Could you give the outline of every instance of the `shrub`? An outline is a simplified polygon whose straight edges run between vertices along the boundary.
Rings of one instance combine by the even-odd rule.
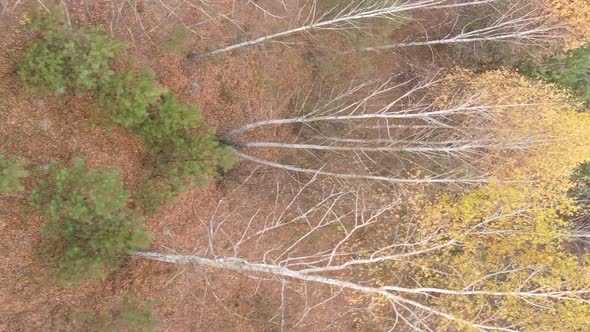
[[[226,148],[221,146],[212,133],[201,133],[196,135],[187,132],[180,133],[172,137],[165,137],[158,144],[151,147],[150,152],[154,159],[154,164],[157,174],[172,179],[187,179],[192,184],[198,185],[202,183],[210,177],[216,176],[232,167],[235,161],[232,153]]]
[[[183,26],[179,26],[174,28],[169,32],[165,36],[159,43],[159,47],[166,51],[169,51],[180,54],[185,54],[189,51],[188,42],[190,42],[192,36],[192,32],[187,28]]]
[[[109,80],[102,85],[99,90],[99,99],[101,108],[108,112],[112,121],[127,128],[138,126],[144,123],[147,119],[150,112],[150,108],[154,106],[165,91],[155,80],[155,72],[146,70],[139,73],[132,72],[128,72],[121,74],[116,74]]]
[[[18,161],[14,161],[6,159],[1,153],[0,155],[0,193],[19,191],[24,189],[19,179],[28,175],[28,172],[23,168],[26,166],[26,162]]]
[[[23,19],[29,29],[41,35],[46,35],[48,31],[51,31],[65,26],[66,22],[66,14],[63,6],[61,6],[55,1],[47,1],[45,4],[45,8],[42,6],[32,5],[29,13],[25,12],[23,16]],[[49,12],[46,10],[49,9]]]
[[[577,166],[572,175],[572,180],[574,184],[573,188],[570,191],[570,196],[574,198],[578,203],[578,204],[586,214],[590,208],[590,160],[585,162],[581,163]]]
[[[550,60],[541,64],[530,64],[521,71],[531,77],[544,80],[548,82],[554,83],[565,89],[569,90],[575,94],[586,103],[590,103],[590,48],[586,47],[577,48],[559,58]]]
[[[141,220],[132,213],[126,211],[125,207],[129,198],[129,193],[123,189],[122,182],[117,179],[117,173],[102,169],[87,171],[84,161],[76,159],[72,167],[64,168],[55,163],[50,165],[48,177],[40,182],[32,194],[32,205],[43,213],[47,218],[47,222],[42,229],[42,241],[39,249],[43,259],[58,281],[63,284],[76,283],[87,278],[96,279],[104,277],[108,270],[117,267],[123,258],[139,248],[145,248],[149,243],[149,235],[140,224]]]
[[[143,303],[132,293],[125,293],[121,301],[114,306],[107,313],[83,311],[74,312],[73,317],[73,325],[77,330],[92,331],[116,331],[139,332],[149,332],[154,331],[159,327],[163,325],[161,321],[154,317],[152,313],[154,302],[150,300]]]
[[[136,297],[128,293],[123,296],[123,300],[119,303],[114,312],[116,313],[114,324],[111,325],[117,330],[135,331],[139,332],[150,331],[154,331],[163,324],[151,314],[155,302],[149,300],[145,303],[141,303]]]
[[[27,87],[36,92],[63,94],[70,90],[78,94],[82,94],[89,90],[96,89],[101,83],[106,82],[114,75],[112,68],[113,60],[122,48],[120,44],[112,42],[108,36],[97,30],[73,30],[72,29],[49,30],[43,38],[27,49],[18,67],[18,74],[20,79]]]

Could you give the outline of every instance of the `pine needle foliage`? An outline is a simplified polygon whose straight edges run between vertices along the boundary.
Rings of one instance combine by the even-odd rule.
[[[150,171],[152,176],[147,181],[151,182],[146,188],[165,188],[173,193],[184,189],[189,185],[201,185],[234,165],[235,159],[233,154],[219,143],[216,137],[202,122],[199,109],[183,104],[170,92],[159,84],[153,71],[145,70],[138,72],[132,70],[116,73],[113,68],[114,61],[123,48],[121,44],[113,41],[105,34],[95,30],[74,30],[39,13],[29,26],[41,35],[41,39],[26,50],[18,71],[22,82],[33,91],[60,94],[71,92],[79,94],[90,92],[97,96],[99,108],[106,113],[113,123],[124,127],[140,136],[143,140],[152,160],[147,163],[154,167]],[[171,197],[170,192],[163,195],[146,195],[154,197]],[[40,27],[45,25],[49,30],[42,33]]]
[[[16,161],[10,160],[5,158],[4,155],[0,154],[0,193],[4,193],[11,192],[20,191],[24,189],[23,185],[20,183],[19,178],[26,177],[29,173],[25,170],[26,162],[20,161]]]
[[[66,168],[56,163],[50,164],[47,178],[40,181],[37,187],[32,193],[31,200],[32,206],[40,211],[48,220],[41,230],[42,239],[38,252],[54,278],[63,285],[74,284],[86,279],[101,279],[112,269],[117,267],[125,256],[133,254],[137,249],[146,248],[149,244],[150,236],[141,225],[142,220],[126,208],[130,195],[124,190],[122,182],[116,178],[118,173],[104,169],[88,170],[83,160],[74,160],[72,167]]]
[[[99,97],[102,108],[108,112],[112,121],[130,130],[141,137],[151,158],[152,174],[144,188],[145,197],[151,197],[147,205],[156,206],[171,199],[173,193],[185,190],[189,185],[200,186],[206,184],[210,179],[231,168],[235,162],[235,157],[229,150],[221,145],[214,134],[201,122],[200,109],[181,103],[175,95],[159,85],[152,71],[145,70],[139,73],[129,72],[115,75],[111,81],[100,89]],[[164,193],[146,193],[146,191],[164,190]]]
[[[187,177],[192,177],[191,184],[198,184],[206,177],[219,175],[217,169],[227,170],[233,166],[233,155],[226,148],[222,147],[213,134],[205,128],[201,122],[200,112],[197,108],[184,105],[172,94],[166,93],[162,97],[156,113],[152,114],[146,122],[138,130],[139,135],[144,139],[149,152],[153,158],[154,164],[159,174],[178,180]]]
[[[144,70],[138,73],[131,71],[114,75],[100,87],[98,94],[100,108],[107,112],[113,122],[124,127],[129,128],[140,126],[148,119],[150,112],[157,104],[165,89],[159,86],[155,79],[155,72],[148,70]]]
[[[112,67],[114,59],[122,50],[121,44],[112,42],[106,34],[94,29],[86,29],[76,30],[64,28],[63,29],[49,30],[41,39],[26,50],[18,69],[18,75],[23,84],[34,92],[53,94],[63,94],[70,91],[80,94],[97,88],[104,82],[108,82],[114,74]]]
[[[173,94],[166,93],[161,96],[159,104],[152,111],[144,123],[134,128],[135,132],[144,140],[146,148],[151,157],[153,170],[151,175],[147,180],[142,191],[142,205],[149,211],[168,201],[173,197],[172,193],[183,191],[190,186],[203,186],[211,179],[232,168],[235,163],[236,157],[229,149],[221,145],[214,134],[206,128],[201,121],[200,112],[198,108],[185,105],[179,102]]]
[[[157,106],[157,111],[153,113],[138,130],[141,135],[149,146],[155,145],[164,138],[168,136],[176,136],[180,133],[197,127],[201,125],[200,112],[198,109],[183,104],[171,93],[164,93],[161,97]]]
[[[544,63],[540,64],[532,64],[522,70],[525,74],[531,77],[541,79],[547,82],[554,83],[558,85],[562,88],[570,91],[586,103],[590,103],[590,48],[588,45],[575,49],[569,52],[562,57],[551,59]]]

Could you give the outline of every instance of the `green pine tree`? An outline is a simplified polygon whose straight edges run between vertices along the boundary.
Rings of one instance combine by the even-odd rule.
[[[75,160],[72,167],[65,168],[56,163],[50,164],[48,176],[39,182],[31,197],[32,205],[46,217],[46,223],[41,230],[42,236],[39,253],[52,274],[63,285],[79,282],[87,278],[94,279],[102,278],[112,269],[118,267],[123,258],[134,253],[138,249],[149,246],[150,234],[143,229],[142,219],[126,209],[130,194],[123,189],[123,184],[117,177],[117,173],[105,169],[87,170],[83,160]]]

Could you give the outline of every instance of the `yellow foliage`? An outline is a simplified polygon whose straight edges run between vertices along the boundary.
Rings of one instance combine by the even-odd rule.
[[[19,20],[19,24],[24,26],[31,23],[31,17],[28,12],[24,12],[20,17]]]
[[[529,139],[540,143],[530,145],[526,151],[503,154],[504,161],[481,165],[499,179],[510,178],[516,182],[493,182],[459,195],[444,195],[428,206],[421,208],[421,225],[431,230],[444,228],[449,237],[461,239],[460,249],[453,247],[439,254],[435,266],[427,256],[421,263],[431,268],[443,266],[452,267],[455,271],[442,278],[436,273],[423,273],[419,280],[422,284],[440,288],[462,289],[487,275],[507,268],[524,270],[503,275],[500,281],[492,279],[480,282],[478,288],[493,291],[506,291],[540,289],[558,291],[590,287],[590,270],[578,263],[578,259],[563,248],[563,232],[567,231],[568,222],[562,218],[575,210],[574,202],[567,196],[571,185],[569,178],[576,164],[590,158],[590,114],[578,111],[579,105],[573,103],[569,96],[552,85],[531,81],[509,71],[495,71],[477,75],[471,72],[459,70],[450,74],[441,85],[442,89],[461,87],[463,97],[479,93],[479,102],[488,105],[513,105],[499,108],[490,124],[498,138],[508,144],[516,140]],[[577,301],[534,299],[527,302],[517,297],[492,298],[486,297],[461,297],[444,295],[434,301],[442,308],[451,308],[458,315],[470,320],[477,315],[492,315],[497,312],[498,317],[517,324],[521,330],[544,330],[577,331],[588,330],[590,320],[577,313],[588,312],[588,304]],[[513,106],[522,104],[536,104],[532,106]],[[531,276],[533,269],[539,272]]]
[[[503,163],[499,164],[490,159],[481,161],[483,169],[498,179],[532,180],[550,182],[552,187],[558,184],[569,188],[568,178],[573,168],[579,163],[590,158],[590,135],[586,135],[590,127],[590,113],[579,112],[581,106],[569,95],[553,85],[538,81],[532,81],[512,71],[500,70],[479,74],[459,69],[452,72],[434,89],[438,97],[437,104],[444,107],[457,103],[457,99],[463,100],[475,95],[477,104],[493,107],[492,119],[487,123],[491,133],[501,145],[508,146],[530,142],[523,150],[498,149],[489,154],[493,159],[501,158]]]
[[[565,51],[576,48],[590,41],[590,1],[586,0],[538,0],[544,12],[551,17],[558,23],[566,26],[565,32],[563,36],[565,39]]]
[[[579,106],[569,96],[552,85],[528,80],[513,72],[501,70],[478,74],[463,70],[454,70],[435,89],[433,95],[439,96],[437,102],[440,106],[453,105],[458,101],[477,94],[477,102],[482,105],[511,105],[506,107],[498,107],[487,124],[497,139],[508,144],[526,139],[532,142],[524,151],[496,151],[491,159],[483,158],[478,167],[498,180],[458,193],[443,193],[432,199],[421,190],[414,199],[409,200],[409,223],[420,225],[416,242],[427,234],[434,234],[431,241],[438,245],[456,238],[455,244],[405,261],[388,262],[370,275],[381,279],[381,284],[392,283],[392,276],[387,271],[403,271],[411,276],[408,287],[431,287],[454,290],[472,289],[496,292],[509,292],[539,290],[551,292],[590,289],[590,268],[580,262],[580,258],[566,250],[563,246],[569,223],[566,217],[574,212],[576,207],[568,192],[572,185],[569,178],[576,165],[590,158],[590,114],[579,110]],[[590,331],[589,304],[581,301],[538,297],[525,299],[517,296],[504,296],[440,294],[430,299],[428,304],[469,321],[481,321],[489,317],[496,322],[510,322],[514,329],[528,331]],[[448,321],[441,319],[439,330],[463,330],[462,326],[448,327]]]

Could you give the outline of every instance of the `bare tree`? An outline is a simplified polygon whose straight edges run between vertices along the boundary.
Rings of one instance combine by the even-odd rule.
[[[204,53],[200,52],[190,52],[186,57],[192,59],[205,56],[212,56],[238,49],[261,44],[298,34],[322,30],[340,31],[351,29],[359,29],[361,22],[373,19],[383,19],[397,21],[402,13],[420,9],[439,9],[475,5],[493,2],[497,0],[470,0],[466,1],[440,0],[376,1],[356,0],[342,6],[336,6],[322,13],[318,13],[318,4],[316,0],[312,0],[310,6],[305,6],[297,17],[303,20],[302,24],[295,23],[296,27],[292,24],[285,30]],[[308,13],[304,14],[307,9]]]
[[[470,43],[503,42],[514,44],[518,46],[543,46],[547,41],[562,38],[563,27],[559,25],[547,22],[546,18],[537,15],[535,9],[529,10],[525,7],[521,9],[519,1],[517,2],[498,18],[489,23],[483,23],[484,27],[478,27],[484,18],[479,18],[472,22],[466,24],[457,32],[451,31],[445,37],[430,40],[402,42],[363,48],[359,51],[375,51],[406,47],[444,45]]]
[[[319,183],[318,177],[313,177],[284,200],[280,196],[285,194],[277,181],[277,203],[271,213],[265,214],[258,210],[249,218],[237,217],[244,211],[232,216],[213,216],[207,225],[208,244],[189,255],[145,251],[137,253],[137,257],[199,268],[209,267],[223,271],[236,271],[248,278],[268,279],[282,285],[291,285],[290,292],[298,292],[302,299],[301,314],[289,323],[281,320],[281,326],[297,327],[313,312],[338,296],[366,304],[365,310],[380,316],[385,306],[390,317],[384,320],[390,331],[413,330],[431,331],[433,320],[448,321],[479,330],[516,331],[518,323],[509,323],[492,312],[473,317],[460,315],[433,305],[431,299],[442,295],[460,298],[475,297],[488,299],[494,303],[495,299],[515,298],[521,300],[523,305],[543,311],[548,304],[569,301],[587,303],[590,290],[587,285],[556,287],[537,287],[536,280],[542,277],[543,266],[524,266],[507,261],[506,265],[460,288],[422,287],[411,275],[403,276],[403,271],[387,270],[392,276],[387,284],[377,283],[373,275],[368,272],[383,264],[394,262],[421,265],[419,258],[429,258],[431,262],[437,262],[436,256],[442,251],[460,247],[472,236],[479,236],[493,229],[494,223],[505,218],[515,217],[526,214],[529,207],[524,206],[509,210],[503,208],[456,234],[442,228],[427,231],[414,222],[392,224],[391,220],[400,206],[401,201],[389,199],[375,199],[374,194],[360,189],[342,190]],[[491,283],[501,284],[516,274],[529,276],[509,289],[490,290],[485,286]],[[307,290],[318,284],[331,289],[332,296],[325,298]],[[371,307],[371,298],[384,299],[387,305]],[[293,297],[281,295],[281,311]],[[385,241],[379,241],[374,235],[388,229]],[[461,275],[459,271],[449,267],[449,272],[435,272]],[[282,231],[295,236],[285,242]],[[357,241],[361,237],[372,236],[372,241]],[[323,241],[317,241],[319,235],[324,235]]]
[[[499,161],[508,154],[526,150],[530,147],[548,143],[534,137],[520,137],[510,141],[501,141],[494,131],[493,120],[498,110],[516,107],[526,107],[534,105],[487,105],[480,102],[477,95],[457,101],[449,107],[439,107],[427,90],[437,81],[431,79],[418,84],[412,80],[396,83],[392,80],[370,82],[353,86],[343,93],[329,97],[329,102],[307,105],[309,96],[304,96],[301,107],[303,114],[294,117],[257,121],[233,130],[222,136],[222,141],[233,147],[235,153],[242,158],[274,168],[311,175],[321,175],[339,179],[358,180],[373,180],[399,184],[412,183],[474,184],[487,182],[488,172],[479,166],[480,161],[495,158]],[[280,141],[260,141],[253,139],[251,133],[269,128],[276,129],[285,127],[296,130],[296,134],[284,135]],[[278,150],[279,160],[269,160],[258,157],[255,150]]]
[[[546,19],[538,14],[535,8],[531,9],[530,5],[521,1],[517,1],[504,11],[495,8],[501,14],[490,22],[484,22],[485,17],[479,17],[466,23],[462,28],[458,29],[456,21],[450,32],[444,37],[419,41],[406,41],[362,48],[353,51],[377,51],[404,47],[460,44],[469,43],[504,42],[522,46],[543,46],[549,41],[562,37],[562,26],[548,23]],[[242,48],[261,44],[297,34],[325,30],[334,31],[363,30],[362,22],[377,19],[398,20],[403,13],[416,10],[442,10],[459,7],[493,4],[500,0],[463,1],[433,0],[409,1],[405,2],[391,1],[361,1],[351,2],[342,8],[335,7],[322,14],[318,14],[317,4],[313,0],[310,13],[302,25],[279,32],[214,50],[209,52],[192,52],[187,55],[188,59],[206,56],[212,56]]]

